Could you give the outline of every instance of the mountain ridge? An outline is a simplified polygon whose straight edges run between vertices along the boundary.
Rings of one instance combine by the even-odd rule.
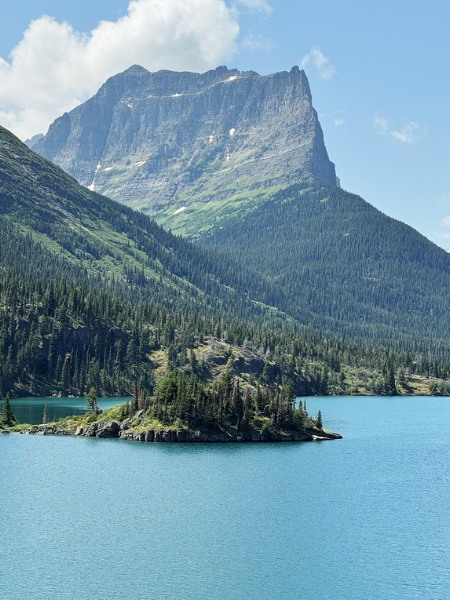
[[[222,67],[204,74],[161,72],[151,74],[137,66],[109,79],[92,99],[53,124],[53,133],[39,143],[49,144],[59,128],[68,127],[60,142],[72,161],[85,154],[92,158],[79,164],[95,165],[90,152],[97,151],[95,144],[99,123],[108,123],[106,138],[111,153],[116,152],[123,164],[137,159],[123,153],[123,139],[132,148],[140,148],[143,130],[174,138],[192,162],[184,162],[166,146],[158,159],[146,157],[139,169],[159,168],[173,190],[155,186],[160,204],[153,206],[157,220],[177,234],[186,234],[233,260],[243,275],[260,282],[256,296],[303,324],[327,334],[371,339],[376,343],[424,349],[446,355],[446,333],[450,326],[447,296],[450,285],[450,257],[409,228],[370,207],[363,199],[336,186],[334,165],[327,160],[317,162],[333,169],[327,181],[319,181],[307,164],[320,155],[314,144],[326,151],[306,75],[298,69],[262,77],[252,72],[242,73]],[[224,166],[222,137],[229,142],[239,138],[239,130],[229,100],[236,101],[254,128],[247,127],[244,132],[256,131],[254,140],[244,140],[233,180],[222,177],[232,165]],[[97,175],[113,185],[122,172],[123,178],[114,190],[118,195],[125,189],[130,198],[136,189],[133,182],[114,164],[97,163]],[[213,89],[206,97],[199,91],[200,104],[175,90],[199,90],[199,80]],[[193,116],[203,129],[201,146],[198,156],[192,142],[198,129],[191,129]],[[304,143],[300,169],[290,168],[299,158],[298,150]],[[131,85],[135,98],[146,96],[142,105],[127,96]],[[246,164],[244,151],[249,146],[252,162]],[[102,116],[108,109],[115,119],[105,121]],[[184,192],[179,191],[180,181],[191,184]],[[167,91],[168,103],[160,102],[162,90]],[[159,94],[154,105],[151,90]],[[248,289],[255,293],[257,289],[249,282]],[[170,122],[172,128],[157,128]],[[266,147],[263,140],[274,142]],[[213,114],[219,121],[211,122]]]
[[[268,190],[282,187],[301,177],[312,176],[336,186],[335,167],[329,159],[306,75],[297,67],[278,73],[262,76],[252,71],[242,72],[222,66],[202,74],[166,71],[151,73],[136,65],[109,79],[92,98],[55,121],[45,136],[36,142],[34,149],[66,170],[82,184],[154,216],[167,227],[176,226],[176,216],[185,210],[190,217],[191,229],[196,229],[205,212],[216,222],[236,203],[250,210],[253,204],[266,198]]]

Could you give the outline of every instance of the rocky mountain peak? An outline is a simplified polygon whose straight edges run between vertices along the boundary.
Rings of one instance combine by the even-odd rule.
[[[55,121],[44,138],[36,143],[35,150],[56,163],[88,187],[154,215],[170,226],[173,215],[205,213],[213,206],[220,211],[231,209],[229,204],[247,204],[263,198],[271,190],[285,186],[299,179],[312,176],[331,185],[336,185],[335,169],[327,154],[319,121],[312,104],[310,87],[305,73],[297,67],[287,71],[262,76],[253,71],[242,72],[222,66],[204,73],[161,71],[152,73],[136,64],[122,73],[110,78],[91,99]]]

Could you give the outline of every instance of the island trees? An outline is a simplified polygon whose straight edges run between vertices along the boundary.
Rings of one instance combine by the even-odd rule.
[[[255,391],[232,374],[231,370],[227,370],[211,384],[206,384],[194,373],[184,373],[180,370],[168,370],[157,382],[154,396],[148,395],[144,391],[136,389],[130,408],[132,418],[140,412],[142,417],[158,421],[167,426],[176,424],[185,426],[189,429],[218,427],[224,430],[246,431],[251,429],[281,431],[287,430],[300,431],[316,427],[322,428],[321,413],[319,421],[310,417],[306,409],[306,404],[300,401],[296,407],[294,390],[291,381],[285,381],[283,386],[276,384],[272,386],[259,385]]]
[[[95,388],[91,388],[89,392],[86,397],[86,401],[89,408],[92,413],[92,414],[97,415],[101,412],[97,402],[97,397]]]

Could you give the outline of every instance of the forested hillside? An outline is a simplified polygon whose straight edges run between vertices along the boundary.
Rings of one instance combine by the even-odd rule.
[[[230,259],[205,252],[190,242],[165,231],[148,217],[109,199],[89,191],[61,170],[30,150],[9,132],[0,127],[0,214],[2,231],[2,261],[26,278],[35,271],[37,256],[41,256],[37,273],[59,278],[63,276],[73,282],[98,286],[118,297],[161,304],[168,308],[186,310],[198,305],[204,313],[220,310],[244,317],[259,315],[264,310],[250,298],[258,300],[264,287],[259,277],[244,272]],[[20,244],[20,255],[15,247]]]
[[[359,197],[337,188],[316,184],[305,183],[295,185],[274,195],[273,199],[263,204],[243,219],[236,219],[232,226],[221,227],[204,239],[204,244],[222,251],[246,268],[254,269],[271,284],[264,299],[300,321],[320,330],[338,334],[346,339],[357,338],[377,345],[382,344],[411,351],[418,350],[449,358],[448,332],[450,325],[450,256],[410,227],[384,215]]]
[[[257,398],[259,393],[274,404],[291,394],[423,392],[419,385],[433,383],[438,394],[444,390],[449,361],[443,352],[427,353],[418,348],[386,349],[368,339],[363,341],[341,335],[328,336],[302,323],[301,303],[292,302],[288,273],[279,244],[265,250],[250,234],[248,246],[236,244],[235,257],[204,249],[164,231],[146,216],[84,189],[57,167],[37,156],[8,132],[0,129],[0,394],[84,394],[93,386],[99,394],[127,394],[141,388],[151,394],[160,379],[175,373],[204,387],[207,398],[214,388]],[[272,275],[277,253],[280,259],[279,280]],[[265,226],[275,223],[276,208]],[[258,250],[251,254],[252,242]]]
[[[273,327],[269,323],[245,322],[238,318],[205,315],[201,310],[171,311],[159,304],[120,300],[91,286],[72,285],[63,280],[56,282],[36,276],[31,282],[12,275],[3,267],[0,279],[0,390],[3,395],[9,391],[14,395],[61,393],[80,395],[94,387],[99,394],[114,395],[130,394],[134,389],[145,389],[151,394],[157,381],[171,370],[190,376],[207,385],[223,380],[238,382],[242,393],[247,389],[256,394],[259,385],[264,393],[273,393],[287,385],[295,394],[400,393],[428,392],[430,383],[435,394],[448,390],[444,380],[450,376],[448,361],[417,352],[388,352],[370,344],[342,342],[310,333]]]

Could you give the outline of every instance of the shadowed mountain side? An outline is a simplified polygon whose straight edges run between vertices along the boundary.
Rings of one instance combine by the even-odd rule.
[[[32,151],[8,131],[0,127],[0,225],[2,232],[2,246],[0,252],[4,265],[12,266],[25,277],[36,271],[39,256],[39,272],[52,278],[63,276],[77,283],[91,282],[122,298],[150,301],[177,309],[198,308],[204,313],[220,311],[246,317],[262,315],[268,309],[250,300],[252,292],[264,287],[258,278],[250,273],[246,275],[229,259],[214,261],[214,253],[203,251],[190,242],[167,232],[148,217],[107,198],[86,189],[59,168]]]
[[[224,252],[240,263],[244,269],[249,266],[270,282],[274,296],[268,295],[266,301],[320,330],[335,332],[351,337],[355,336],[412,348],[424,345],[431,352],[439,351],[448,352],[448,333],[450,325],[450,256],[409,226],[386,216],[359,197],[338,188],[302,183],[279,192],[269,201],[250,214],[205,236],[204,243]]]

